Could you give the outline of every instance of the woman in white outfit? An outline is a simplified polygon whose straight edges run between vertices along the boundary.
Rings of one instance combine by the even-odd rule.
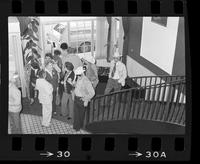
[[[51,84],[46,80],[45,79],[45,71],[41,70],[39,73],[39,79],[36,80],[36,88],[39,92],[38,98],[40,103],[42,104],[42,126],[49,127],[47,126],[51,126],[50,125],[52,114],[52,108],[53,92],[53,88]]]

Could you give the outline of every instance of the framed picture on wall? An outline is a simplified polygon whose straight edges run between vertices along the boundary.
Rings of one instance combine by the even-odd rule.
[[[167,25],[167,17],[152,17],[151,22],[153,22],[162,26],[166,27]]]

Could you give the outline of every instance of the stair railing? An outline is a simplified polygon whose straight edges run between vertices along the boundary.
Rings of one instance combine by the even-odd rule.
[[[132,78],[136,82],[140,84],[139,87],[135,87],[104,95],[98,96],[92,99],[86,112],[86,118],[85,125],[95,122],[105,121],[124,120],[140,119],[145,120],[150,120],[170,123],[185,126],[185,115],[186,89],[185,80],[184,76],[172,77],[166,76],[153,77],[147,76],[145,77],[140,77]],[[150,82],[147,85],[147,79]],[[142,85],[144,80],[144,86]],[[167,80],[167,82],[163,80]]]

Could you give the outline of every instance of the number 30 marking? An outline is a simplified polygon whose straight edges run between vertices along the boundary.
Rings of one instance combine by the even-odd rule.
[[[63,151],[58,151],[57,154],[58,159],[59,158],[63,157],[67,158],[71,156],[69,155],[71,155],[69,151],[61,152]]]

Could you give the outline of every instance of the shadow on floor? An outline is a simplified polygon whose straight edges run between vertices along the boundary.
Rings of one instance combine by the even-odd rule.
[[[180,135],[185,134],[185,128],[186,127],[177,125],[166,123],[154,121],[144,120],[138,120],[134,119],[136,120],[126,120],[116,121],[98,122],[94,122],[86,126],[86,130],[94,134],[95,133],[114,133],[119,134],[117,133],[134,134],[162,134],[177,134],[175,135],[182,134]]]

